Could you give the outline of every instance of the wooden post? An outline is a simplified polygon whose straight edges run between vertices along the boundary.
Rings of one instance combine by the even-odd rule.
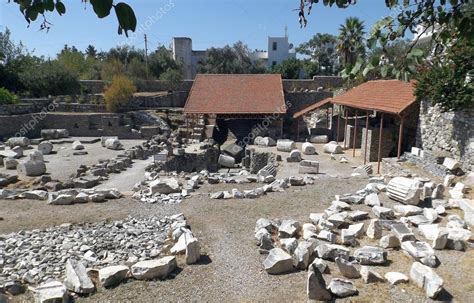
[[[329,108],[327,108],[326,113],[326,128],[329,129]]]
[[[364,159],[364,165],[366,164],[367,160],[367,155],[368,141],[368,137],[369,119],[369,113],[367,110],[366,115],[366,125],[365,138],[365,142]]]
[[[381,152],[382,135],[383,129],[383,119],[384,115],[385,114],[381,113],[380,125],[379,134],[378,151],[378,159],[377,170],[377,174],[380,174],[380,170]]]
[[[344,149],[346,149],[346,143],[347,135],[346,131],[347,129],[348,113],[347,109],[345,109],[345,119],[344,134]]]
[[[354,126],[353,139],[353,157],[355,157],[356,140],[357,128],[358,112],[357,110],[356,110]]]
[[[299,118],[296,119],[297,132],[296,141],[299,142]]]
[[[403,137],[403,131],[404,117],[402,116],[400,116],[399,137],[398,144],[397,158],[400,159],[401,153],[401,148]]]
[[[338,144],[339,140],[339,134],[340,118],[340,113],[338,113],[337,124],[336,137],[336,141]]]

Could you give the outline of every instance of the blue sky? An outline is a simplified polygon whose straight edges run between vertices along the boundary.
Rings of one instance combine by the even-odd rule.
[[[67,8],[66,16],[59,17],[56,12],[47,15],[48,21],[54,24],[49,32],[39,30],[39,19],[28,27],[16,5],[5,0],[0,0],[0,31],[4,31],[6,26],[11,30],[13,39],[17,42],[21,40],[25,45],[37,55],[53,56],[60,51],[64,44],[73,45],[82,50],[91,44],[100,50],[106,50],[119,44],[127,44],[144,49],[143,34],[148,34],[150,50],[161,44],[169,47],[172,36],[189,37],[193,38],[193,48],[199,50],[213,46],[218,47],[241,40],[252,49],[267,49],[267,36],[282,36],[287,25],[290,41],[296,45],[309,40],[316,32],[336,34],[339,26],[347,16],[356,16],[365,21],[367,28],[371,27],[375,21],[391,14],[382,0],[359,0],[357,4],[345,9],[327,8],[320,4],[314,6],[307,28],[300,29],[296,10],[299,0],[147,0],[123,1],[129,3],[134,9],[138,19],[137,33],[128,39],[123,35],[117,35],[117,21],[114,13],[103,19],[97,18],[89,4],[85,5],[79,0],[66,0]]]

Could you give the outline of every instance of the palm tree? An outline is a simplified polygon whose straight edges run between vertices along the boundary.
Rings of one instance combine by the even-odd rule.
[[[362,56],[365,54],[365,50],[363,44],[365,29],[363,21],[362,21],[356,17],[348,17],[345,21],[340,27],[338,36],[339,42],[337,46],[337,50],[343,58],[344,65],[350,64],[354,65],[358,57],[358,56]]]

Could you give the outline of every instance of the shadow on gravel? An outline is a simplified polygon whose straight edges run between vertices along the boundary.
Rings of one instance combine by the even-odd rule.
[[[212,263],[212,259],[207,255],[201,255],[198,263],[194,264],[197,265],[208,265]]]
[[[439,293],[436,298],[435,301],[450,302],[454,301],[453,300],[453,295],[448,291],[444,288],[439,292]]]

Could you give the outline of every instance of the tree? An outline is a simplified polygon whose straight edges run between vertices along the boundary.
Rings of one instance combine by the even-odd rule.
[[[340,26],[339,30],[337,50],[343,59],[344,65],[354,65],[356,61],[359,56],[363,56],[365,52],[364,45],[364,25],[362,21],[355,17],[350,17],[345,20],[345,22]]]
[[[334,35],[326,34],[316,33],[310,40],[299,45],[296,49],[298,53],[308,56],[310,56],[311,60],[318,64],[313,64],[309,66],[312,70],[311,73],[315,75],[319,74],[334,75],[337,71],[338,59],[337,54],[335,50],[337,39]],[[317,67],[317,70],[313,69]]]
[[[85,51],[85,55],[89,58],[95,58],[93,59],[97,58],[98,53],[96,49],[93,45],[88,45],[88,46]]]
[[[164,46],[159,46],[156,50],[149,55],[148,58],[149,69],[152,76],[158,79],[161,78],[162,74],[169,70],[180,70],[180,66],[173,60],[171,51]]]
[[[7,64],[18,57],[22,55],[28,54],[28,53],[25,47],[21,42],[17,44],[14,43],[11,38],[11,34],[10,30],[6,27],[5,32],[0,32],[0,63]]]
[[[277,73],[281,74],[282,78],[285,79],[298,79],[299,77],[300,71],[302,67],[301,61],[295,58],[291,58],[284,61],[280,64],[274,65],[272,69],[272,73]]]
[[[305,78],[307,78],[311,79],[315,76],[320,75],[322,70],[321,69],[320,65],[318,63],[308,59],[309,60],[304,60],[302,63],[302,68],[304,72]]]
[[[369,49],[373,49],[378,46],[385,48],[390,42],[405,37],[408,30],[415,36],[415,40],[406,51],[404,55],[406,59],[402,63],[392,67],[386,65],[380,67],[384,75],[393,74],[399,79],[408,80],[416,70],[415,65],[420,63],[423,56],[423,51],[416,48],[417,42],[421,34],[429,32],[432,36],[431,40],[433,46],[440,45],[447,45],[457,40],[472,40],[474,36],[474,12],[472,0],[443,0],[439,1],[433,0],[385,0],[385,5],[395,13],[391,16],[386,17],[376,23],[370,32],[366,44]],[[367,74],[379,65],[378,60],[371,62],[363,62],[357,63],[352,66],[348,65],[343,72],[343,76],[354,76],[363,71]],[[298,14],[301,27],[306,26],[308,21],[307,17],[310,13],[314,5],[320,2],[319,0],[300,0]],[[323,0],[323,5],[331,7],[336,6],[340,8],[346,8],[350,5],[358,5],[355,0]]]
[[[244,44],[239,41],[232,46],[227,45],[222,48],[215,48],[213,47],[206,50],[205,58],[199,64],[198,69],[200,73],[210,73],[233,74],[238,74],[261,73],[266,72],[262,62],[252,59],[249,48]]]

